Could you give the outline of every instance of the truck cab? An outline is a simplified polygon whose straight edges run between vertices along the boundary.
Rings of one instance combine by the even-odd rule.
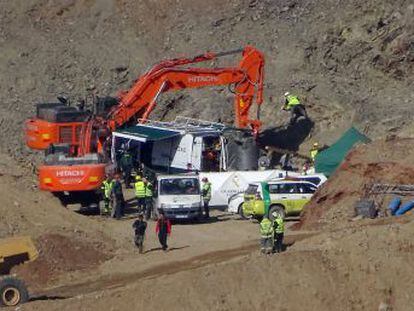
[[[162,210],[167,218],[172,219],[199,219],[202,215],[202,198],[200,188],[199,177],[196,175],[158,175],[155,182],[154,201],[154,215],[157,216],[161,210]]]

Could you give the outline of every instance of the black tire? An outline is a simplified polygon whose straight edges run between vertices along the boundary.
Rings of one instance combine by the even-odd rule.
[[[271,221],[275,220],[274,219],[274,216],[272,214],[275,212],[282,216],[283,220],[284,219],[286,215],[284,207],[281,205],[271,205],[269,209],[269,214],[268,216]]]
[[[242,219],[246,220],[250,217],[247,217],[243,212],[243,207],[242,209],[243,205],[243,204],[242,202],[239,206],[238,211],[239,214]]]
[[[9,276],[7,276],[0,279],[0,306],[15,306],[19,304],[27,302],[29,298],[28,290],[24,282],[16,278]]]

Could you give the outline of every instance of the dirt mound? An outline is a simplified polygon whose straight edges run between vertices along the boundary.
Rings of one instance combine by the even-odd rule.
[[[360,145],[349,154],[336,172],[312,199],[310,203],[305,207],[301,223],[303,229],[317,229],[323,226],[327,226],[331,228],[337,228],[348,225],[349,220],[354,217],[354,206],[357,200],[364,196],[366,190],[366,186],[372,183],[397,184],[412,184],[414,179],[414,169],[411,164],[414,159],[414,154],[413,139],[407,139],[395,138],[393,139],[376,141],[367,145]],[[381,206],[384,208],[391,198],[391,196],[385,196]]]
[[[105,252],[106,246],[100,242],[86,241],[80,237],[70,237],[57,234],[46,234],[41,236],[35,241],[39,252],[39,257],[33,262],[17,267],[12,271],[22,278],[30,286],[32,290],[38,290],[44,288],[64,274],[72,272],[78,272],[95,267],[112,256]]]

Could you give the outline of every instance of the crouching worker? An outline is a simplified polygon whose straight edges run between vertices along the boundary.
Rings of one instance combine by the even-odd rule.
[[[269,254],[272,253],[273,247],[273,234],[274,230],[273,229],[273,225],[269,218],[265,216],[261,222],[260,224],[261,244],[261,252],[265,254]]]
[[[145,236],[145,234],[147,226],[147,222],[145,222],[142,214],[141,213],[138,217],[138,219],[133,223],[132,227],[133,227],[135,231],[135,235],[134,240],[135,244],[138,248],[139,249],[139,253],[143,253],[143,244]]]
[[[274,218],[273,227],[274,231],[275,251],[277,253],[279,253],[283,251],[283,247],[284,229],[285,225],[284,224],[284,220],[280,214],[275,212],[273,214]]]

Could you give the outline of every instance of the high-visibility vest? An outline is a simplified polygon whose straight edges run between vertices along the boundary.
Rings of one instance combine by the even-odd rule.
[[[137,198],[142,198],[146,196],[146,189],[145,185],[143,181],[137,181],[134,186],[135,186],[135,193]]]
[[[315,161],[316,156],[318,153],[318,149],[311,149],[310,152],[310,156],[313,162],[314,161]]]
[[[274,228],[273,230],[272,222],[267,218],[265,218],[261,221],[260,226],[260,233],[262,238],[268,238],[272,236]]]
[[[295,106],[300,104],[300,102],[297,96],[292,95],[288,95],[290,96],[287,96],[288,103],[287,104],[287,109],[289,110]]]
[[[145,188],[145,195],[147,198],[151,198],[153,197],[152,184],[148,182]]]
[[[114,183],[114,181],[104,180],[102,184],[102,185],[101,189],[104,190],[104,195],[106,199],[110,198],[110,197]]]
[[[207,182],[203,184],[202,189],[203,199],[206,200],[210,200],[211,198],[211,183],[209,182]]]
[[[283,218],[279,217],[277,217],[276,219],[275,217],[274,223],[274,227],[275,233],[284,233],[284,222]]]

